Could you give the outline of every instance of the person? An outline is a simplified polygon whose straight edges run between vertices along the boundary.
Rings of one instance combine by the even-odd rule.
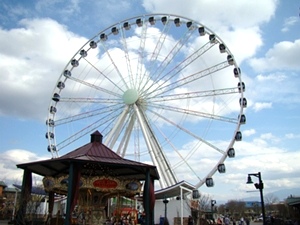
[[[193,225],[193,219],[191,215],[189,215],[188,221],[188,225]]]
[[[242,216],[239,222],[239,225],[244,225],[244,218]]]
[[[217,219],[217,224],[220,225],[222,225],[222,221],[220,217]]]
[[[228,216],[226,216],[224,221],[225,225],[229,225],[230,224],[230,220]]]
[[[231,224],[236,225],[236,221],[233,217],[232,222],[233,223]]]
[[[247,216],[245,219],[246,225],[250,225],[250,220]]]

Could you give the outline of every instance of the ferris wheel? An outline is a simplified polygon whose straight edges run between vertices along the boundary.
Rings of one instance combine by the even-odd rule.
[[[197,188],[205,184],[210,187],[214,184],[212,176],[217,172],[224,173],[226,169],[224,161],[235,156],[234,142],[242,140],[240,126],[247,121],[243,111],[248,102],[244,96],[245,85],[241,77],[241,71],[232,54],[220,37],[204,25],[194,20],[177,15],[149,14],[124,20],[102,30],[79,49],[66,65],[55,86],[48,110],[46,139],[48,139],[48,151],[55,157],[79,147],[81,143],[86,143],[86,137],[97,130],[103,135],[103,143],[124,158],[155,165],[160,175],[160,188],[168,187],[182,180],[188,181]]]

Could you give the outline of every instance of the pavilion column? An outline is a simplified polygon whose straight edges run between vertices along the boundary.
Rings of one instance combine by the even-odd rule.
[[[24,169],[23,177],[21,194],[19,204],[20,206],[18,211],[16,215],[16,224],[21,225],[25,224],[26,221],[25,220],[27,204],[30,199],[31,195],[32,183],[32,173],[30,170],[26,169]]]
[[[53,211],[54,203],[54,197],[55,193],[52,191],[51,190],[48,194],[49,199],[48,202],[48,213],[46,221],[46,224],[51,221]]]
[[[154,211],[153,213],[155,201],[154,188],[153,181],[151,178],[149,169],[147,169],[145,182],[144,186],[143,199],[143,203],[146,216],[145,221],[146,224],[144,225],[154,225]]]
[[[71,225],[72,213],[74,209],[77,202],[79,192],[80,182],[81,171],[79,165],[73,162],[71,163],[70,164],[68,182],[68,188],[67,201],[66,212],[65,225]]]

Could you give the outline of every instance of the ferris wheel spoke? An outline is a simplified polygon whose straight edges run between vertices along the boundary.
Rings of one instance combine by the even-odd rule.
[[[152,73],[156,75],[156,77],[154,76],[152,77],[155,81],[160,78],[160,76],[162,73],[175,57],[183,46],[184,46],[185,43],[190,37],[193,34],[194,30],[195,29],[187,29],[187,30],[184,34],[175,45],[158,67],[158,68]]]
[[[76,97],[70,98],[64,97],[60,97],[59,100],[61,102],[65,102],[65,103],[69,102],[84,103],[91,103],[108,104],[114,104],[121,103],[123,102],[119,99],[115,99],[99,98],[74,98]]]
[[[114,96],[120,98],[121,96],[121,95],[111,91],[104,88],[90,83],[85,81],[71,76],[72,77],[68,77],[68,79],[73,80],[73,81],[79,83],[77,84],[82,84],[93,89],[100,91],[104,93],[106,93],[112,96]]]
[[[101,75],[118,89],[122,92],[123,92],[123,91],[118,84],[117,84],[106,75],[102,72],[93,64],[88,60],[85,58],[84,59],[85,61]],[[123,78],[122,77],[123,82],[125,82],[126,83]],[[120,73],[119,76],[121,76]],[[108,93],[110,93],[109,91]]]
[[[120,71],[117,65],[116,64],[115,60],[113,58],[110,53],[109,48],[107,48],[106,44],[105,46],[106,41],[101,41],[102,45],[101,45],[105,51],[105,52],[109,58],[118,75],[120,79],[121,81],[122,79],[122,83],[126,88],[127,89],[128,89],[128,85],[124,78],[124,77]]]
[[[162,31],[161,32],[155,47],[152,53],[150,60],[151,64],[150,66],[150,70],[152,69],[158,59],[159,53],[161,52],[163,45],[164,44],[167,37],[168,36],[171,25],[171,21],[168,19],[167,19],[164,26]]]
[[[120,29],[121,31],[121,40],[123,47],[123,51],[125,55],[125,59],[127,68],[128,76],[130,77],[129,81],[131,86],[134,87],[134,79],[131,67],[131,62],[129,54],[129,52],[126,39],[126,33],[124,29]]]
[[[218,148],[212,144],[210,142],[206,141],[197,135],[193,133],[187,129],[179,125],[167,118],[158,113],[154,112],[153,110],[149,109],[150,112],[159,117],[170,124],[179,129],[187,134],[188,134],[198,140],[215,150],[222,154],[222,155],[226,154],[226,152]]]
[[[83,136],[84,136],[91,133],[93,131],[98,127],[104,124],[107,124],[112,122],[115,118],[115,116],[108,117],[106,114],[105,116],[92,123],[75,133],[71,135],[66,139],[58,143],[57,144],[57,149],[58,151],[72,143]]]
[[[89,118],[101,115],[102,114],[108,114],[119,111],[122,107],[123,109],[123,105],[117,104],[115,105],[110,105],[109,107],[105,106],[101,108],[95,109],[85,112],[77,114],[71,115],[72,116],[68,115],[67,114],[65,118],[57,119],[55,122],[55,126],[57,126],[70,123],[88,118]]]
[[[206,52],[214,46],[218,42],[211,42],[209,41],[200,48],[191,54],[183,60],[180,62],[173,68],[168,72],[166,72],[162,77],[161,75],[160,79],[163,80],[165,81],[159,85],[163,86],[166,83],[171,80],[188,66],[203,55]],[[148,88],[149,90],[155,83],[155,82]],[[151,92],[147,93],[149,94],[153,93]]]
[[[164,43],[169,34],[169,31],[171,27],[171,21],[168,17],[164,23],[165,23],[157,41],[154,49],[152,53],[151,57],[149,61],[150,62],[149,69],[147,70],[152,71],[158,60],[158,57],[162,49]],[[151,76],[146,76],[147,69],[145,72],[143,78],[146,78],[146,82],[144,82],[144,86],[141,87],[141,91],[145,89],[145,85],[148,84],[151,78]],[[140,82],[143,83],[143,80]]]
[[[177,180],[171,169],[161,148],[148,121],[149,121],[146,116],[142,112],[139,107],[134,104],[134,108],[137,115],[137,118],[142,129],[143,134],[145,138],[146,144],[147,144],[149,153],[154,163],[158,168],[158,169],[161,173],[160,174],[165,177],[164,178],[163,180],[167,183],[165,185],[171,186],[170,185],[177,183]]]
[[[125,157],[129,142],[130,141],[132,132],[134,127],[134,122],[135,124],[136,119],[134,115],[133,115],[131,116],[130,117],[130,121],[126,127],[124,134],[116,151],[117,153],[123,157]]]
[[[122,112],[118,117],[118,118],[115,122],[113,127],[112,128],[109,132],[107,136],[106,141],[104,142],[106,146],[110,147],[108,148],[113,148],[119,136],[124,125],[124,122],[128,115],[129,108],[126,104]]]
[[[238,119],[236,118],[234,118],[226,117],[214,114],[206,113],[194,110],[181,108],[176,107],[172,106],[167,106],[164,104],[151,104],[151,107],[158,109],[162,109],[166,110],[183,114],[187,115],[196,116],[200,118],[205,118],[222,121],[230,123],[234,123],[234,124],[238,123]]]
[[[163,94],[173,90],[176,88],[180,87],[187,84],[199,79],[203,78],[214,73],[227,67],[231,65],[226,61],[224,61],[209,68],[192,74],[188,75],[183,78],[166,85],[165,86],[161,85],[152,92],[155,93]]]
[[[195,150],[190,152],[186,157],[183,156],[174,145],[172,142],[158,126],[154,123],[154,125],[160,134],[164,139],[167,143],[179,157],[181,159],[181,163],[177,165],[178,164],[174,164],[172,167],[172,171],[173,170],[183,164],[185,164],[196,177],[200,180],[202,180],[201,179],[196,172],[188,162],[187,160],[192,156],[196,149],[194,148]]]
[[[143,19],[142,24],[144,24],[141,28],[140,40],[138,52],[138,60],[137,64],[136,75],[137,79],[135,79],[137,83],[135,84],[135,88],[136,86],[138,90],[141,84],[142,77],[142,73],[143,65],[145,54],[145,47],[147,32],[148,23],[145,23],[145,17],[144,20]]]
[[[227,88],[211,90],[201,91],[184,93],[174,94],[158,96],[151,97],[150,95],[148,98],[149,102],[153,103],[154,102],[165,102],[175,100],[175,101],[181,99],[189,99],[189,98],[193,99],[203,97],[216,96],[220,95],[222,96],[228,94],[234,94],[239,93],[239,92],[238,88],[234,87],[236,88]]]
[[[160,64],[154,71],[150,71],[150,74],[152,74],[151,78],[156,84],[157,80],[161,80],[161,76],[162,74],[170,64],[171,62],[176,56],[179,52],[182,47],[183,47],[185,42],[189,39],[192,34],[194,30],[195,29],[187,29],[187,30],[184,34],[174,46],[165,58]]]

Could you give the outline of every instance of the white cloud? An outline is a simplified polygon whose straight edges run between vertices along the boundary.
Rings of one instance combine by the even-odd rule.
[[[283,27],[281,30],[283,32],[288,32],[292,26],[293,26],[298,22],[299,24],[299,17],[293,16],[291,17],[290,17],[286,19],[285,19]]]
[[[255,129],[250,129],[248,130],[244,130],[242,133],[244,134],[242,135],[246,137],[254,135],[256,133]]]
[[[298,39],[293,42],[287,41],[283,41],[276,44],[269,50],[267,52],[264,57],[258,58],[254,58],[250,60],[250,64],[256,72],[257,71],[265,71],[288,70],[300,70],[299,57],[300,59],[300,39]]]
[[[50,97],[57,80],[63,69],[66,63],[70,60],[72,56],[87,40],[72,33],[65,27],[50,19],[39,19],[31,20],[25,19],[20,22],[21,28],[6,30],[0,29],[0,42],[1,40],[0,51],[1,58],[0,65],[0,72],[2,75],[0,82],[2,92],[6,94],[0,96],[0,102],[1,106],[0,114],[12,116],[15,115],[21,118],[28,118],[45,119],[47,107],[50,102]]]
[[[299,85],[299,75],[295,72],[289,72],[285,71],[281,72],[277,71],[275,72],[265,73],[259,74],[253,78],[247,77],[246,81],[246,97],[248,101],[248,108],[252,109],[256,112],[259,112],[265,109],[274,109],[276,105],[281,104],[287,105],[294,104],[298,104],[300,100],[298,96],[299,96],[300,92]]]
[[[258,49],[262,46],[263,42],[259,26],[264,23],[268,22],[274,15],[278,0],[270,0],[258,2],[255,2],[244,0],[233,3],[229,0],[223,1],[212,0],[198,1],[192,1],[183,5],[181,1],[174,1],[168,0],[164,1],[156,0],[144,0],[143,4],[146,10],[150,12],[163,12],[178,15],[188,15],[187,17],[194,19],[205,25],[218,35],[225,43],[235,57],[238,63],[242,63],[244,60],[254,56]]]
[[[276,0],[268,0],[257,2],[244,0],[233,2],[229,0],[220,1],[216,0],[189,1],[182,5],[182,1],[167,0],[163,1],[159,0],[144,0],[143,5],[147,11],[152,12],[162,12],[181,15],[189,15],[187,16],[200,21],[200,22],[204,20],[205,23],[214,24],[214,28],[222,26],[245,28],[255,26],[267,22],[271,19],[275,12],[276,6],[279,2]]]
[[[290,139],[299,139],[300,138],[300,134],[297,134],[289,133],[285,135],[285,138]]]
[[[272,103],[270,102],[257,102],[253,104],[253,108],[255,112],[262,111],[260,110],[272,108]]]
[[[0,165],[1,171],[0,180],[2,180],[9,184],[17,183],[20,184],[23,176],[23,170],[16,167],[16,165],[24,163],[32,162],[42,160],[47,158],[49,157],[41,157],[34,153],[30,151],[22,149],[14,149],[3,152],[0,153]]]

